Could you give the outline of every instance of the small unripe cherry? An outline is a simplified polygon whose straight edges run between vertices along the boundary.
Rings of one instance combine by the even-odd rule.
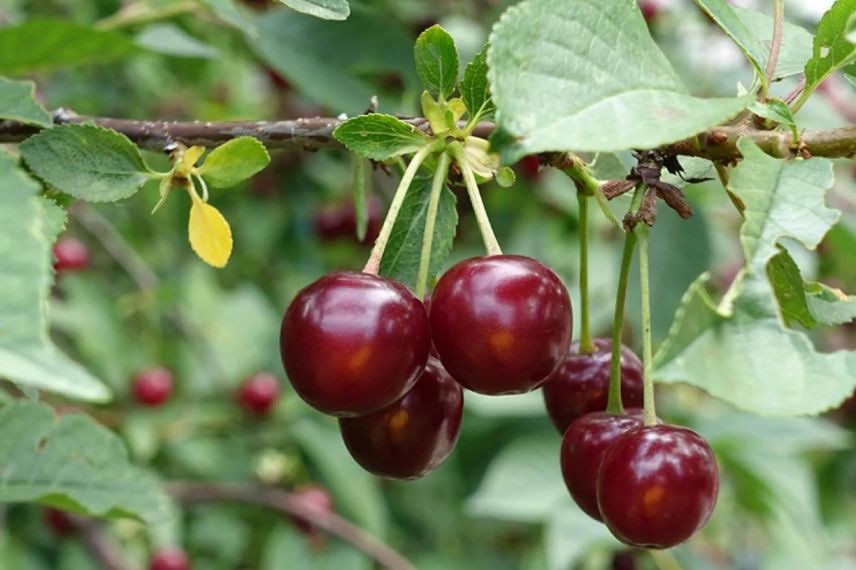
[[[135,374],[132,380],[132,389],[135,400],[139,403],[145,406],[155,407],[161,405],[167,401],[171,395],[173,388],[173,375],[169,370],[161,366],[157,366],[139,372]]]
[[[186,553],[181,548],[175,547],[169,547],[158,550],[152,557],[149,565],[150,570],[190,570],[191,566],[190,561]]]
[[[53,266],[57,272],[68,272],[83,271],[89,267],[90,259],[88,249],[85,243],[73,237],[67,236],[63,236],[53,245],[53,255],[55,259]]]
[[[333,511],[334,506],[332,498],[326,489],[318,485],[310,484],[295,489],[292,493],[292,498],[305,508],[315,512],[321,515],[325,515]],[[305,534],[310,535],[314,534],[315,528],[311,522],[300,516],[294,515],[289,517],[296,528]]]
[[[247,378],[240,387],[237,394],[237,400],[240,406],[249,414],[259,416],[267,415],[275,406],[279,398],[280,390],[280,383],[278,378],[269,372],[258,372]]]

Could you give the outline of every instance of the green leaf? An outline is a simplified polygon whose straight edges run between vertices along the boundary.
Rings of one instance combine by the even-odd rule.
[[[703,288],[708,276],[703,276],[693,284],[683,298],[668,338],[656,355],[656,378],[666,382],[682,381],[692,384],[737,407],[757,414],[785,416],[817,414],[838,404],[851,394],[856,386],[856,352],[818,353],[805,333],[786,329],[784,320],[798,314],[789,303],[781,305],[767,273],[770,262],[780,253],[778,241],[783,238],[795,239],[810,249],[816,247],[838,218],[838,212],[823,205],[824,194],[833,184],[832,163],[824,159],[781,161],[768,156],[745,138],[738,145],[744,159],[731,175],[729,188],[747,205],[741,235],[746,265],[717,307]],[[782,275],[781,267],[774,264],[773,276]]]
[[[688,137],[732,117],[746,107],[754,99],[751,94],[736,98],[702,99],[691,96],[652,38],[634,0],[580,3],[571,10],[563,3],[550,0],[528,0],[509,9],[493,29],[488,53],[489,75],[499,125],[516,138],[516,145],[503,150],[509,160],[544,151],[612,151],[633,148],[652,148]]]
[[[331,108],[336,113],[343,112],[354,115],[364,112],[372,96],[376,94],[376,87],[365,75],[370,74],[396,72],[404,79],[406,87],[412,88],[415,81],[411,54],[412,40],[408,33],[384,14],[355,4],[349,18],[343,22],[333,22],[311,17],[291,10],[272,10],[257,20],[259,37],[251,44],[261,59],[284,77],[308,99]]]
[[[837,289],[831,288],[821,283],[815,282],[809,282],[804,285],[808,309],[813,319],[818,323],[826,325],[837,325],[849,323],[856,319],[856,296],[847,295]]]
[[[39,133],[29,138],[19,146],[22,156],[34,173],[47,183],[72,196],[89,201],[114,201],[128,197],[135,193],[151,176],[136,146],[125,136],[115,131],[94,125],[62,125]]]
[[[495,109],[491,96],[488,78],[487,51],[489,46],[485,45],[474,57],[465,69],[463,78],[460,85],[461,96],[465,103],[471,120],[480,112],[480,120],[488,120],[493,117]]]
[[[176,25],[168,23],[158,23],[149,25],[138,34],[135,39],[137,45],[151,51],[171,56],[208,59],[218,59],[222,55],[220,50],[195,38]]]
[[[233,0],[202,0],[202,3],[208,7],[218,18],[231,25],[237,29],[242,31],[250,37],[254,39],[258,37],[258,33],[253,20],[243,7],[239,5]]]
[[[340,125],[333,133],[334,137],[352,151],[371,160],[381,161],[404,154],[414,153],[427,143],[429,139],[421,130],[390,115],[372,113],[351,118]]]
[[[545,531],[545,546],[548,559],[548,565],[551,570],[566,570],[570,568],[575,568],[583,556],[598,546],[616,547],[620,545],[604,525],[594,520],[574,505],[568,503],[566,507],[555,510],[554,514],[548,520]]]
[[[270,162],[270,156],[264,145],[255,138],[248,136],[241,136],[225,143],[212,150],[198,170],[199,174],[204,177],[207,183],[213,187],[220,188],[233,186],[251,177],[266,167]]]
[[[0,119],[13,120],[49,128],[53,126],[53,122],[50,113],[39,103],[35,99],[35,84],[30,81],[13,81],[0,76]]]
[[[783,36],[773,81],[802,73],[806,62],[811,58],[813,35],[801,26],[785,22],[783,28]],[[731,5],[732,10],[749,30],[752,35],[760,42],[762,46],[769,46],[772,40],[773,28],[773,19],[769,16],[760,12]],[[769,54],[769,47],[764,47],[759,62],[762,69],[766,67]]]
[[[279,0],[280,2],[296,11],[326,20],[337,20],[339,21],[347,19],[350,13],[350,9],[347,0]]]
[[[121,440],[114,434],[85,415],[71,414],[57,417],[49,406],[40,403],[22,402],[0,408],[0,502],[23,502],[36,501],[97,516],[135,516],[148,523],[155,523],[174,516],[172,501],[150,475],[130,464]]]
[[[281,525],[274,528],[268,537],[262,552],[260,570],[300,569],[305,570],[370,570],[373,566],[366,555],[350,545],[337,542],[327,545],[322,549],[314,548],[311,543],[292,526]]]
[[[770,50],[764,46],[760,36],[754,33],[743,19],[739,17],[734,7],[724,0],[694,0],[734,42],[742,51],[754,69],[757,76],[764,77],[766,61]],[[772,28],[772,22],[770,18],[770,35]]]
[[[753,113],[759,116],[779,123],[789,128],[795,140],[799,140],[799,134],[795,119],[789,105],[779,98],[773,98],[764,103],[757,101],[753,102],[748,109]]]
[[[811,93],[830,74],[836,70],[852,63],[856,58],[856,45],[847,35],[851,19],[856,11],[856,0],[837,0],[821,19],[818,25],[813,44],[812,57],[805,65],[806,92]]]
[[[37,71],[44,71],[68,66],[109,62],[134,53],[139,50],[128,37],[121,33],[113,31],[101,31],[85,26],[62,20],[33,19],[19,25],[0,28],[0,73],[9,74],[21,74]]]
[[[95,401],[107,401],[110,395],[106,386],[64,355],[51,343],[48,334],[46,307],[52,281],[50,253],[52,243],[63,226],[65,212],[54,204],[38,196],[40,186],[25,174],[17,165],[17,161],[4,152],[0,152],[0,224],[14,239],[0,240],[0,355],[0,376],[21,385],[52,391],[73,398]]]
[[[767,266],[767,276],[772,287],[782,315],[785,325],[790,326],[797,322],[807,328],[814,328],[817,324],[808,307],[803,280],[797,265],[786,249],[780,247],[780,252],[771,259]]]
[[[405,198],[389,238],[380,266],[380,274],[398,280],[415,290],[432,180],[430,177],[418,177],[414,181]],[[451,250],[458,220],[455,196],[446,186],[441,193],[437,214],[428,276],[429,284],[441,269]]]
[[[454,92],[457,81],[459,68],[459,61],[456,46],[450,34],[437,24],[423,31],[417,39],[414,49],[414,57],[417,72],[427,90],[442,101]]]

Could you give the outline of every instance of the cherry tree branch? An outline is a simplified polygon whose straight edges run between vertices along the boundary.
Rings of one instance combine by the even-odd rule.
[[[390,547],[352,523],[334,513],[315,510],[307,506],[290,493],[279,489],[242,484],[222,483],[179,482],[168,484],[167,488],[171,494],[185,504],[213,502],[232,501],[263,506],[294,516],[301,518],[347,542],[373,559],[387,570],[416,570],[413,565]]]
[[[62,109],[54,113],[54,123],[59,124],[94,123],[118,131],[143,148],[160,151],[172,142],[213,147],[240,136],[254,136],[269,148],[313,150],[341,146],[331,135],[343,119],[318,117],[276,121],[193,122],[161,121],[143,121],[78,115]],[[836,129],[807,131],[802,133],[801,148],[792,148],[790,132],[757,129],[750,125],[711,127],[695,137],[664,146],[660,150],[667,153],[702,157],[717,161],[738,160],[740,156],[736,141],[743,136],[751,139],[768,154],[780,158],[811,155],[832,158],[856,158],[856,125]],[[20,142],[39,131],[39,128],[13,121],[0,121],[0,143]],[[474,132],[475,136],[487,137],[495,129],[492,123],[483,123]],[[424,118],[403,118],[404,121],[424,130],[429,128]]]
[[[103,570],[130,570],[130,565],[124,557],[121,546],[106,532],[103,526],[99,521],[87,517],[71,516],[71,522],[80,534],[81,540],[87,550]]]

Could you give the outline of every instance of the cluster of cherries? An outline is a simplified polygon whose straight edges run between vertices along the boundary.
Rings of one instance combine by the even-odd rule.
[[[420,478],[441,464],[453,449],[460,430],[464,388],[486,395],[521,394],[542,386],[548,414],[563,436],[561,455],[562,473],[573,498],[587,514],[606,523],[615,536],[629,545],[662,549],[685,541],[706,522],[713,509],[718,489],[718,473],[714,455],[703,438],[688,429],[667,425],[644,426],[642,418],[642,364],[626,346],[621,348],[622,396],[632,408],[625,414],[605,414],[609,378],[611,341],[597,338],[594,353],[581,352],[577,343],[571,344],[571,303],[566,289],[557,274],[534,259],[507,254],[468,259],[452,267],[440,278],[430,298],[424,303],[399,282],[369,273],[337,272],[324,276],[300,291],[284,315],[280,338],[283,363],[295,391],[313,408],[338,418],[342,437],[353,458],[369,472],[394,479]]]

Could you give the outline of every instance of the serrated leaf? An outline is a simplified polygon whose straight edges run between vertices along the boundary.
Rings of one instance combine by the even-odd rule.
[[[270,162],[270,156],[264,145],[254,137],[242,136],[231,140],[215,148],[206,158],[202,166],[198,169],[198,173],[205,178],[206,182],[211,186],[219,188],[233,186],[251,177],[266,167]]]
[[[856,45],[847,35],[851,19],[856,11],[856,0],[837,0],[823,16],[818,24],[814,39],[811,59],[805,64],[806,92],[810,93],[832,72],[853,62],[856,58]]]
[[[222,54],[219,49],[203,42],[192,36],[176,25],[168,23],[156,23],[146,27],[136,36],[135,40],[137,45],[150,51],[171,56],[207,59],[218,59]]]
[[[150,178],[151,174],[144,162],[138,148],[125,136],[115,131],[94,125],[64,125],[43,131],[30,137],[19,145],[22,156],[34,173],[47,183],[72,196],[89,201],[114,201],[131,196]]]
[[[761,40],[738,15],[733,6],[724,0],[695,0],[699,6],[734,42],[744,54],[754,69],[757,76],[764,77],[766,61],[770,50],[765,47]],[[770,30],[772,30],[772,20],[770,20]]]
[[[44,107],[35,100],[35,84],[31,81],[13,81],[0,76],[0,119],[7,119],[49,128],[53,126],[52,117]]]
[[[347,0],[278,0],[283,4],[291,8],[296,11],[319,18],[329,20],[343,20],[347,19],[350,13],[350,8]]]
[[[751,94],[735,98],[704,99],[692,97],[652,38],[634,0],[592,1],[577,3],[571,11],[566,4],[549,0],[528,0],[509,9],[493,29],[488,53],[489,75],[499,125],[516,139],[516,143],[503,151],[510,162],[528,154],[550,151],[613,151],[634,148],[652,148],[688,137],[732,117],[746,107],[754,99]]]
[[[452,94],[457,83],[459,68],[459,61],[456,47],[451,35],[438,25],[434,25],[423,31],[417,39],[414,49],[414,58],[417,72],[427,90],[434,96],[442,100]]]
[[[397,280],[415,290],[432,181],[430,177],[417,177],[408,191],[390,235],[380,266],[380,273]],[[429,284],[441,269],[451,250],[458,220],[455,197],[446,186],[441,193],[434,233],[428,276]]]
[[[798,140],[799,134],[795,119],[789,105],[782,100],[777,98],[773,98],[764,103],[756,101],[749,106],[749,110],[753,113],[759,116],[779,123],[789,128],[793,134],[794,140]]]
[[[340,125],[333,133],[334,137],[352,151],[362,156],[373,160],[380,161],[404,154],[414,153],[427,143],[429,139],[421,130],[390,115],[372,113],[351,118]]]
[[[813,36],[804,27],[784,21],[782,41],[773,81],[802,73],[806,62],[811,58]],[[731,8],[753,36],[764,46],[769,46],[772,40],[773,30],[773,19],[764,13],[732,5]],[[766,67],[769,54],[769,48],[765,47],[762,53],[762,57],[759,61],[762,69]]]
[[[773,289],[784,323],[788,326],[798,323],[807,328],[812,328],[817,325],[808,308],[803,280],[798,266],[785,248],[780,248],[780,252],[771,259],[767,266],[767,277]]]
[[[0,28],[0,74],[20,74],[77,65],[108,62],[135,53],[138,49],[125,34],[114,31],[101,31],[82,25],[63,20],[31,19],[19,25]]]
[[[88,417],[81,414],[71,414],[57,417],[48,405],[32,402],[19,402],[0,408],[0,502],[37,501],[98,516],[135,516],[148,523],[161,522],[174,515],[171,500],[150,475],[129,463],[126,450],[117,436]]]
[[[719,306],[715,306],[705,290],[706,275],[692,284],[681,303],[667,341],[661,346],[656,357],[656,378],[666,382],[683,381],[699,387],[739,408],[759,414],[784,416],[817,414],[838,404],[851,394],[856,386],[856,353],[844,351],[830,354],[818,353],[805,333],[787,329],[783,321],[788,311],[779,304],[767,272],[770,263],[779,252],[778,241],[783,238],[795,239],[810,249],[816,247],[838,218],[838,212],[824,206],[824,194],[833,184],[832,163],[824,159],[784,161],[769,157],[750,141],[745,139],[738,144],[744,159],[731,175],[729,188],[747,205],[741,235],[746,265]]]
[[[110,394],[105,385],[59,351],[49,339],[46,310],[52,279],[50,252],[51,245],[64,224],[65,212],[54,204],[38,196],[40,186],[17,166],[17,161],[0,150],[0,227],[16,238],[0,240],[0,365],[0,376],[22,386],[47,390],[73,398],[95,401],[108,401]]]
[[[219,210],[193,195],[193,203],[191,207],[188,227],[189,239],[192,249],[201,259],[213,267],[220,268],[225,267],[231,254],[233,243],[231,229],[228,223]]]
[[[841,291],[817,282],[810,282],[805,284],[805,292],[808,309],[813,319],[823,325],[839,325],[851,322],[856,318],[856,296],[847,295]]]
[[[488,78],[487,52],[489,46],[485,45],[474,57],[465,69],[463,78],[460,84],[460,90],[461,96],[466,105],[471,121],[480,111],[480,120],[488,120],[492,118],[495,108],[491,96]]]

